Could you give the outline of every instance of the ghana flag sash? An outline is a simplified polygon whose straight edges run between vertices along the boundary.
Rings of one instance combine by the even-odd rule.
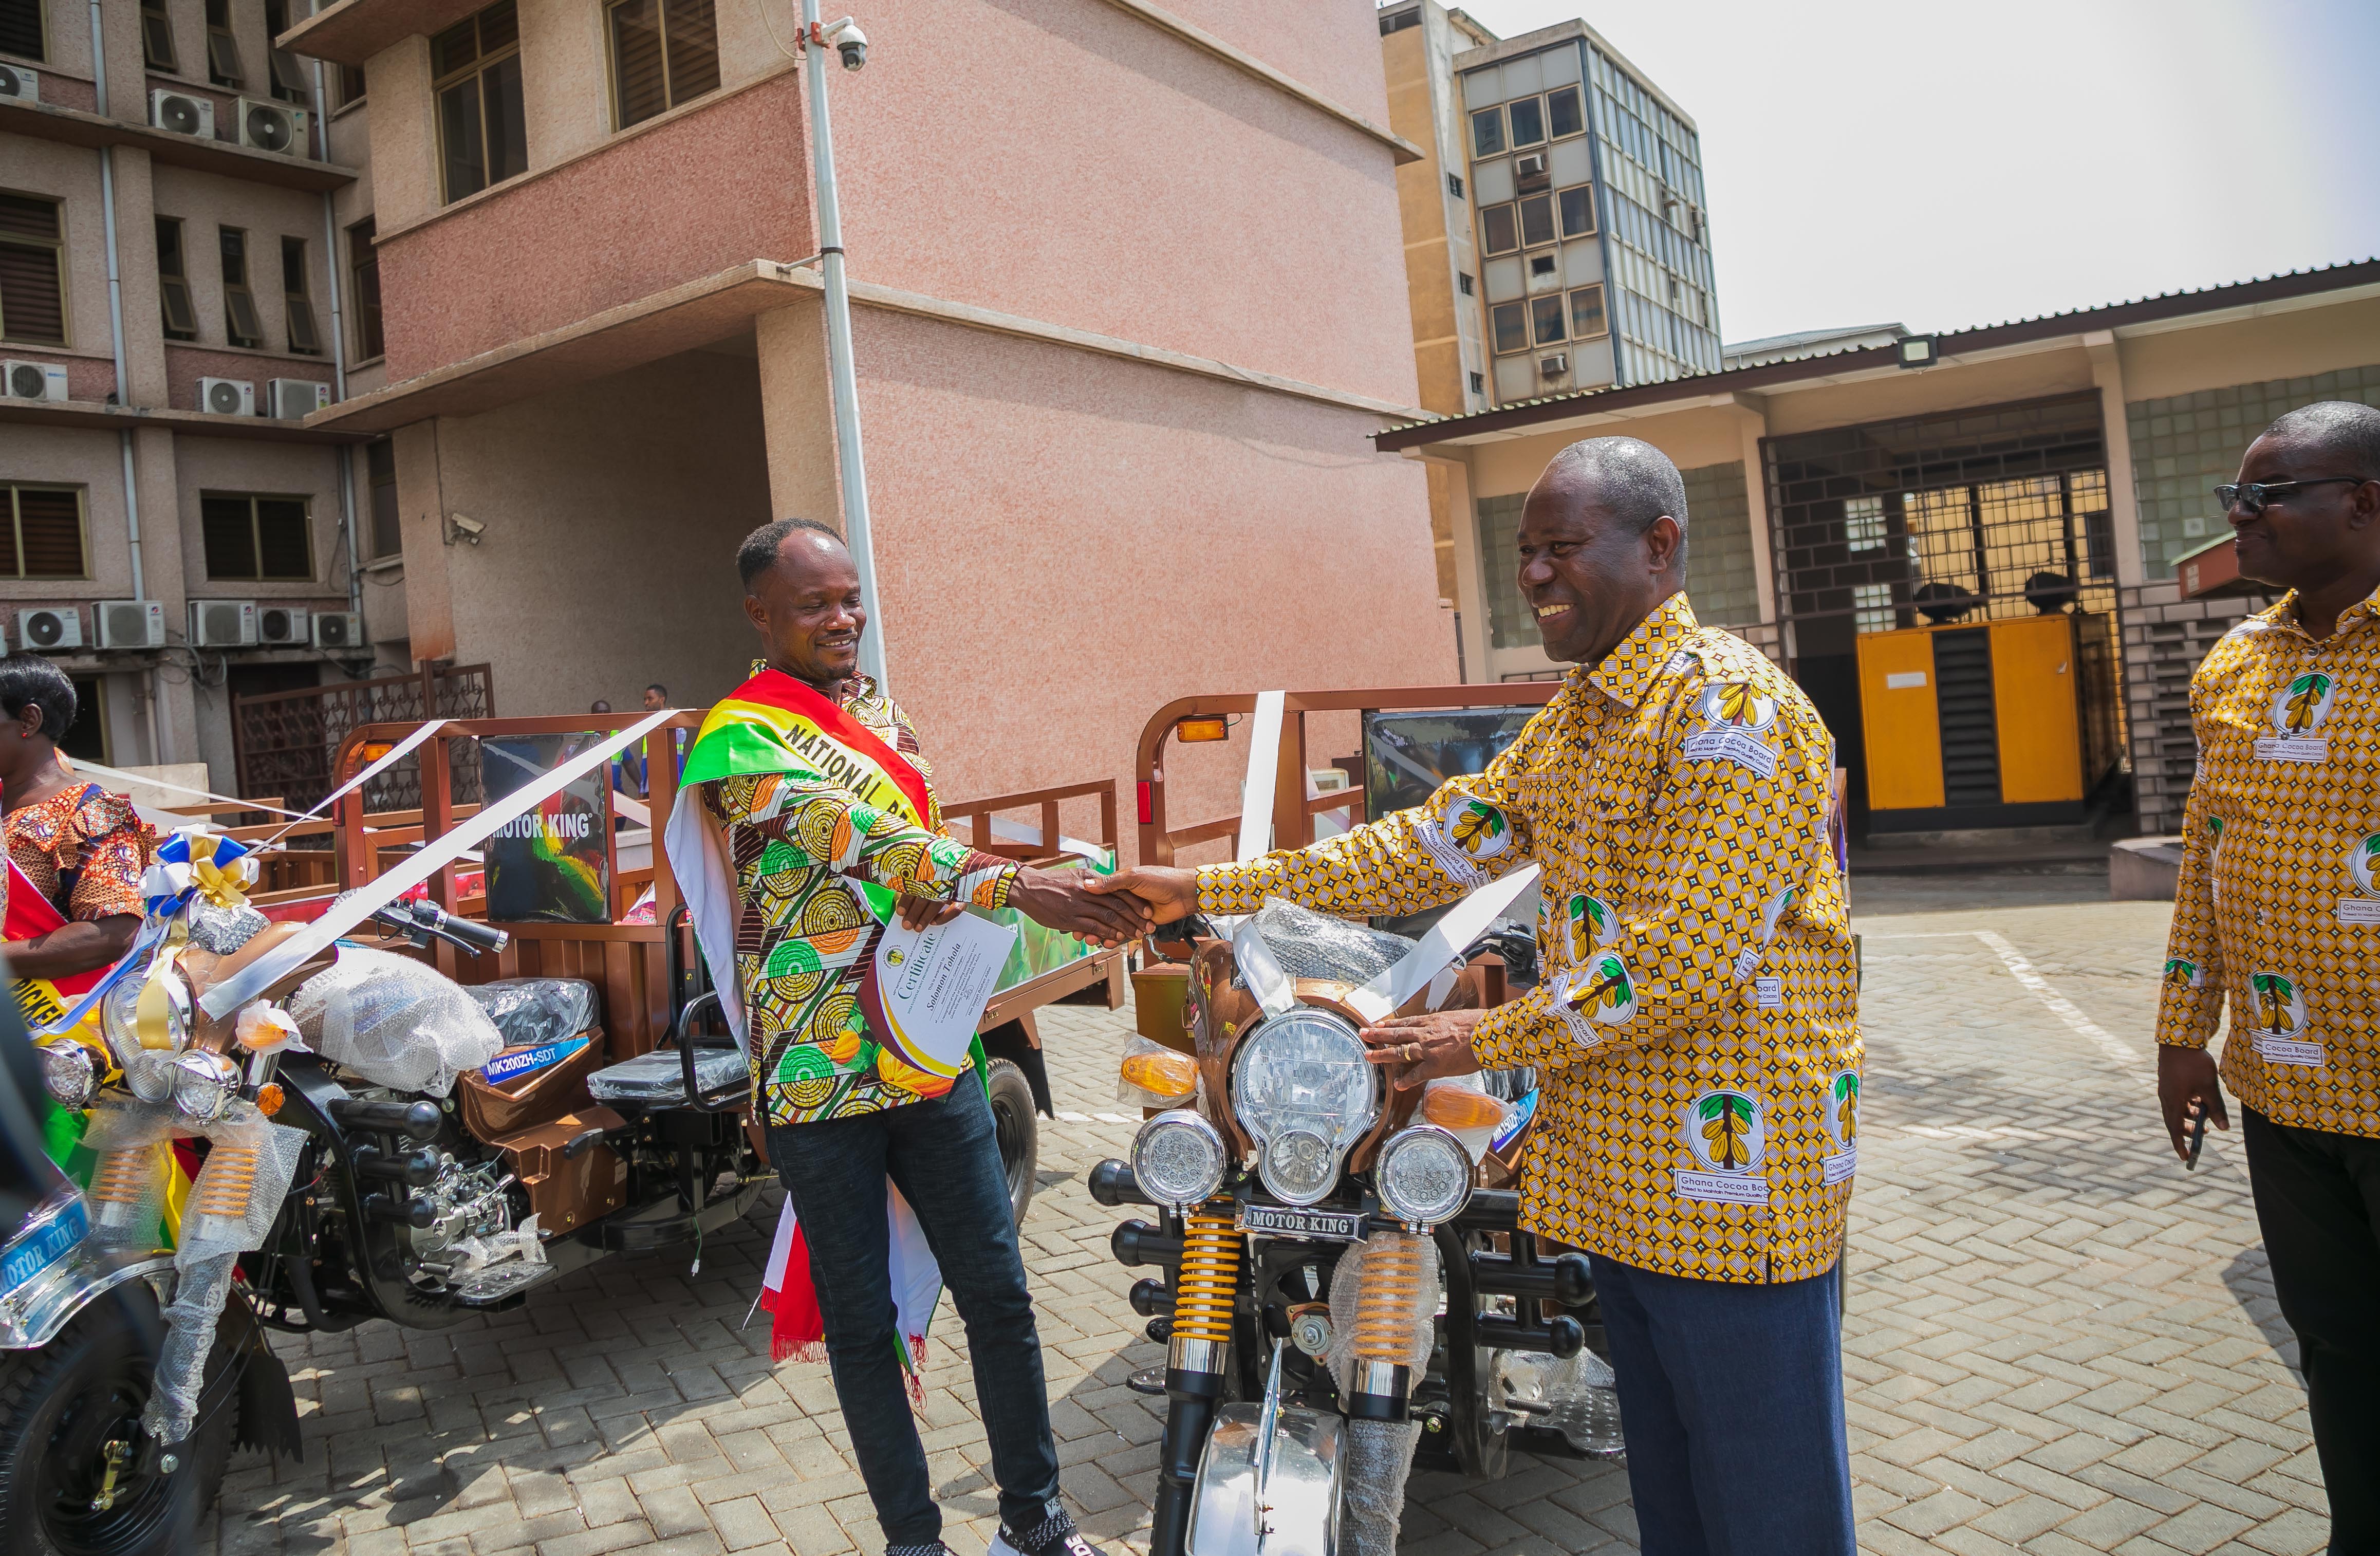
[[[86,972],[51,979],[20,978],[12,979],[13,991],[27,1027],[37,1032],[63,1020],[80,998],[105,979],[112,968],[104,966]],[[12,859],[7,862],[6,921],[0,923],[0,938],[11,942],[31,940],[64,927],[67,921]]]
[[[773,668],[761,670],[710,710],[679,775],[681,787],[730,776],[787,772],[836,785],[928,831],[937,830],[939,819],[930,785],[911,763],[849,711],[792,676]]]

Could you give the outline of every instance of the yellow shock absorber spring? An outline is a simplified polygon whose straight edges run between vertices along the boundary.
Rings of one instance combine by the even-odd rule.
[[[1227,1345],[1232,1338],[1232,1319],[1243,1242],[1231,1215],[1197,1212],[1186,1216],[1174,1311],[1173,1337],[1208,1340]]]
[[[99,1158],[88,1190],[91,1198],[103,1205],[136,1206],[148,1192],[155,1147],[146,1146],[105,1152]]]
[[[1415,1321],[1424,1273],[1423,1251],[1418,1238],[1404,1233],[1376,1234],[1363,1250],[1353,1351],[1355,1359],[1407,1364],[1414,1347]]]
[[[218,1145],[212,1149],[198,1184],[190,1210],[193,1215],[238,1219],[246,1215],[258,1172],[260,1150],[256,1146]]]

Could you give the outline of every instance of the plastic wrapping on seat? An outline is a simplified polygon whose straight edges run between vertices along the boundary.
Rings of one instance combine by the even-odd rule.
[[[321,1054],[375,1085],[401,1091],[446,1096],[459,1072],[485,1065],[505,1046],[504,1035],[467,991],[423,963],[391,953],[352,947],[342,950],[334,966],[307,981],[285,1004],[307,1043]]]
[[[675,1047],[655,1051],[591,1073],[588,1081],[589,1094],[598,1100],[653,1105],[674,1105],[685,1102],[682,1058]],[[698,1048],[694,1052],[697,1088],[702,1094],[749,1087],[750,1070],[741,1047]]]
[[[1268,898],[1254,918],[1258,931],[1287,977],[1333,980],[1363,984],[1399,961],[1415,943],[1403,937],[1319,913],[1281,898]]]
[[[190,942],[223,956],[237,952],[272,921],[253,907],[245,905],[229,908],[219,907],[198,896],[191,901],[187,910]]]
[[[498,980],[465,987],[465,991],[485,1011],[503,1036],[506,1047],[536,1046],[565,1040],[597,1025],[597,998],[594,984],[580,979],[533,978]]]
[[[1368,1419],[1351,1419],[1346,1423],[1341,1514],[1341,1549],[1350,1556],[1395,1556],[1406,1484],[1422,1426],[1418,1419],[1401,1423]]]

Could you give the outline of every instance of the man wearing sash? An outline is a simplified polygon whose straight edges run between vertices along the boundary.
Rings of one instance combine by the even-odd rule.
[[[835,531],[806,520],[779,520],[752,532],[737,554],[748,615],[767,648],[766,665],[709,713],[680,777],[691,793],[670,825],[669,856],[683,881],[713,858],[732,873],[732,924],[706,922],[701,881],[687,883],[698,933],[714,966],[730,940],[735,997],[771,1154],[798,1220],[839,1402],[891,1556],[931,1556],[944,1550],[928,1467],[905,1387],[905,1339],[895,1319],[893,1218],[912,1213],[964,1322],[1002,1519],[993,1556],[1097,1556],[1063,1508],[1035,1319],[989,1105],[979,1074],[935,1075],[905,1064],[870,1021],[876,945],[894,903],[912,926],[956,914],[965,906],[1014,908],[1050,927],[1111,944],[1135,937],[1146,924],[1137,902],[1088,895],[1068,872],[1025,868],[949,839],[912,723],[856,666],[864,616],[855,565]],[[679,817],[711,829],[712,853],[691,843]],[[904,1201],[888,1218],[887,1178]]]
[[[38,655],[19,653],[0,660],[0,786],[11,886],[6,916],[5,954],[28,1025],[39,1027],[63,1016],[73,999],[128,950],[144,914],[140,881],[154,851],[155,836],[127,798],[76,778],[60,758],[55,744],[78,716],[78,699],[71,680],[54,664]]]
[[[1617,1376],[1633,1506],[1645,1556],[1762,1551],[1853,1556],[1853,1537],[1835,1278],[1854,1163],[1860,1059],[1855,972],[1843,885],[1829,837],[1832,741],[1803,692],[1755,647],[1697,622],[1683,594],[1686,505],[1680,473],[1664,455],[1634,438],[1599,438],[1559,454],[1527,496],[1518,531],[1519,583],[1552,657],[1579,662],[1560,691],[1484,773],[1450,780],[1427,803],[1296,852],[1191,870],[1143,868],[1099,882],[1148,900],[1161,922],[1188,912],[1246,914],[1275,894],[1336,915],[1408,914],[1442,904],[1533,861],[1541,867],[1540,986],[1502,1007],[1394,1019],[1363,1034],[1403,1084],[1488,1067],[1535,1066],[1542,1098],[1524,1156],[1520,1222],[1532,1232],[1588,1253]]]

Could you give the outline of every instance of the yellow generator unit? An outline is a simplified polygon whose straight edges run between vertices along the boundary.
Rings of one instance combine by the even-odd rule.
[[[1870,825],[1879,831],[2081,821],[2087,784],[2078,618],[2072,615],[2055,614],[1985,623],[1918,627],[1861,635],[1857,650]]]

